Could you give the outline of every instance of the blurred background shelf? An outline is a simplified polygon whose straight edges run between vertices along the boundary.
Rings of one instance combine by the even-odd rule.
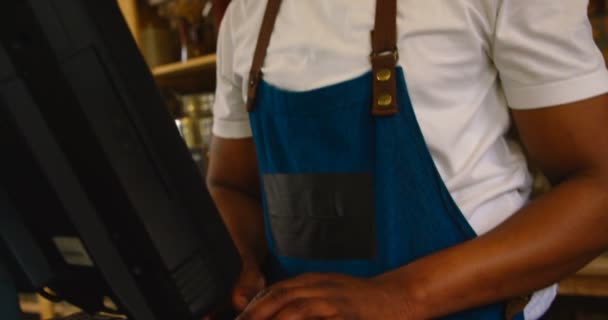
[[[608,297],[608,253],[596,259],[588,265],[572,276],[567,278],[560,282],[560,286],[559,291],[560,295],[575,296],[606,297]]]
[[[598,258],[588,265],[579,271],[577,274],[583,276],[604,276],[608,277],[608,253]]]
[[[213,91],[215,87],[216,54],[210,54],[191,59],[185,62],[177,62],[155,67],[151,69],[154,76],[159,87],[169,88],[184,93],[189,93],[203,91]]]
[[[177,76],[186,75],[191,73],[195,73],[215,68],[216,58],[216,54],[211,54],[191,59],[186,62],[177,62],[152,68],[152,72],[155,77],[159,79]]]
[[[149,66],[158,86],[163,90],[180,94],[189,94],[205,92],[213,92],[215,88],[215,69],[216,63],[215,46],[218,27],[229,0],[117,0],[121,10],[136,43]]]

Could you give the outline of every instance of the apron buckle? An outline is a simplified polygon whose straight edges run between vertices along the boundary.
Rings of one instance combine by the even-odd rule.
[[[395,49],[378,52],[372,52],[369,57],[370,61],[372,61],[376,58],[378,57],[382,57],[390,55],[394,55],[393,56],[396,64],[399,60],[400,56],[399,57],[399,52],[397,48],[393,48]]]

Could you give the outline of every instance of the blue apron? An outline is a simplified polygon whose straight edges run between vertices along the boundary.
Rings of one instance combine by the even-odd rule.
[[[3,265],[0,259],[0,319],[5,320],[16,320],[20,319],[20,315],[18,305],[17,294],[11,277],[8,271]]]
[[[271,270],[275,281],[309,272],[331,272],[363,277],[371,277],[400,267],[430,254],[476,237],[475,233],[453,200],[435,166],[420,129],[409,97],[403,70],[397,67],[398,114],[388,117],[375,117],[370,114],[372,95],[372,74],[368,73],[349,81],[306,92],[290,92],[261,81],[250,117],[264,194],[263,198],[268,241],[272,257]],[[498,303],[447,317],[445,319],[504,319],[504,303]]]

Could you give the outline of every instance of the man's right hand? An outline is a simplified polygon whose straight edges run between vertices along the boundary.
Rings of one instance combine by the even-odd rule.
[[[243,258],[243,264],[240,276],[234,286],[231,297],[231,301],[225,301],[223,306],[219,308],[212,313],[204,317],[202,320],[221,320],[232,319],[244,311],[249,304],[261,291],[265,289],[266,283],[265,279],[259,268],[257,263],[252,259]]]
[[[243,261],[243,269],[233,291],[231,304],[239,314],[249,303],[265,286],[265,280],[259,267],[267,254],[266,236],[259,175],[254,143],[252,138],[236,139],[227,139],[214,137],[210,152],[210,159],[207,178],[207,186],[241,256]]]
[[[232,302],[233,306],[238,313],[242,312],[256,295],[264,289],[266,285],[265,279],[257,263],[253,261],[243,260],[243,269],[233,291],[232,298]]]

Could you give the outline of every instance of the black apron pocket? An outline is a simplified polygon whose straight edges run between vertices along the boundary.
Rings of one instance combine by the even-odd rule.
[[[269,174],[262,176],[266,197],[269,222],[276,247],[280,255],[294,258],[328,260],[365,259],[372,259],[375,255],[376,246],[374,192],[372,174]]]

